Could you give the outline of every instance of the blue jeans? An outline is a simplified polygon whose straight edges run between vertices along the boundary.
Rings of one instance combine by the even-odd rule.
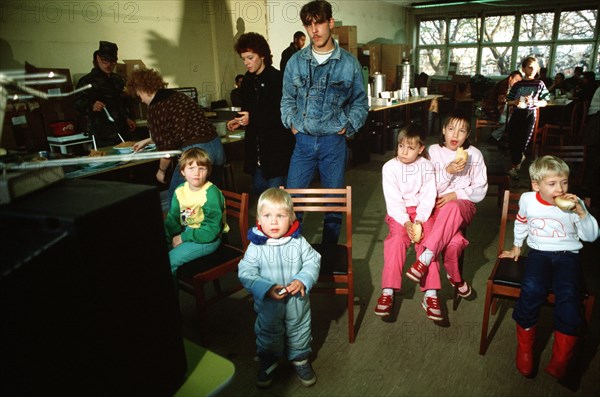
[[[526,262],[521,288],[521,293],[513,313],[513,318],[521,327],[526,328],[532,327],[537,323],[541,306],[545,303],[550,287],[555,295],[555,304],[553,312],[554,329],[568,335],[577,335],[582,322],[581,310],[582,294],[582,276],[580,255],[567,251],[554,252],[530,249]]]
[[[258,197],[267,189],[272,187],[277,188],[281,186],[286,186],[287,176],[279,176],[271,178],[265,178],[265,177],[260,166],[257,166],[254,173],[253,178],[253,190],[254,194]]]
[[[308,188],[318,170],[323,188],[343,188],[346,159],[346,135],[332,135],[316,136],[299,133],[295,134],[296,144],[291,158],[287,181],[287,188]],[[333,244],[338,243],[342,219],[342,213],[325,213],[324,219],[322,243]]]
[[[181,150],[182,152],[193,147],[197,147],[206,150],[212,162],[212,171],[209,180],[220,188],[223,186],[223,167],[225,163],[225,153],[219,136],[211,141],[204,143],[199,143],[184,147]],[[180,185],[186,181],[180,171],[178,166],[176,165],[175,169],[172,174],[171,181],[168,192],[168,207],[170,208],[175,189]]]

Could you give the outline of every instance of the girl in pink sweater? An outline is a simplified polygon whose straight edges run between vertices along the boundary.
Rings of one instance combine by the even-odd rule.
[[[384,265],[382,275],[382,294],[378,300],[374,311],[376,315],[384,317],[390,315],[392,307],[394,290],[401,290],[402,269],[406,258],[406,252],[412,242],[415,242],[415,248],[418,255],[424,250],[419,241],[417,229],[422,229],[422,235],[426,236],[430,231],[430,225],[429,218],[435,204],[436,195],[435,172],[433,165],[427,158],[424,143],[421,137],[425,135],[424,129],[418,125],[412,124],[400,131],[398,135],[396,157],[386,162],[382,169],[382,181],[387,213],[385,220],[388,225],[389,233],[384,242]]]
[[[439,274],[439,263],[435,260],[439,254],[444,254],[444,264],[450,284],[454,286],[458,283],[458,294],[463,297],[470,296],[471,288],[462,278],[459,270],[458,259],[468,243],[460,231],[471,223],[476,211],[475,203],[480,202],[485,196],[488,188],[486,166],[481,152],[469,144],[470,123],[468,118],[456,113],[449,116],[444,125],[439,144],[432,145],[428,149],[431,161],[434,165],[436,172],[437,198],[432,218],[434,226],[429,234],[425,234],[422,244],[426,249],[421,253],[417,253],[418,258],[406,274],[412,280],[421,283],[421,290],[425,292],[422,305],[429,319],[439,321],[443,319],[436,291],[442,289]]]

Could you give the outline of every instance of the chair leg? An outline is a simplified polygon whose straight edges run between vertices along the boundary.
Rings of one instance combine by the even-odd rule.
[[[460,297],[458,294],[459,283],[456,283],[454,288],[453,295],[453,311],[456,311],[458,307],[460,301]],[[459,271],[461,278],[462,281],[464,281],[463,276],[463,272],[464,252],[464,248],[460,256],[458,261],[459,265]]]
[[[492,297],[491,288],[489,285],[486,290],[486,296],[484,304],[484,310],[482,322],[482,327],[481,332],[479,354],[481,355],[485,355],[488,345],[488,329],[490,312],[490,308],[492,304]]]
[[[348,323],[349,343],[354,343],[355,339],[355,335],[354,314],[354,289],[352,284],[348,286],[348,300],[347,304],[348,308]]]
[[[206,346],[206,326],[207,312],[206,308],[205,299],[204,282],[199,280],[194,280],[194,293],[196,301],[196,306],[197,314],[199,321],[199,327],[200,341],[202,346]]]
[[[498,298],[495,297],[493,298],[492,299],[491,314],[494,315],[496,315],[498,307]]]

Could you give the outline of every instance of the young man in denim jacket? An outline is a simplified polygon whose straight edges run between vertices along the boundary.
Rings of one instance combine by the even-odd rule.
[[[316,0],[304,5],[300,13],[300,17],[311,40],[311,44],[293,55],[286,66],[281,104],[281,115],[284,126],[291,129],[296,139],[296,145],[291,159],[288,176],[287,188],[308,188],[318,168],[323,188],[339,188],[344,186],[344,176],[346,157],[346,137],[354,134],[363,126],[369,110],[360,65],[355,57],[339,47],[338,43],[332,39],[332,30],[334,26],[331,4],[322,0]],[[341,224],[341,213],[326,213],[324,221],[322,243],[337,243]]]

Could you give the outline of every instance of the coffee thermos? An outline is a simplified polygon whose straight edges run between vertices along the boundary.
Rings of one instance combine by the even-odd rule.
[[[377,98],[379,98],[381,92],[387,91],[386,90],[386,75],[380,73],[380,72],[376,72],[370,76],[370,83],[372,87],[371,92],[371,96]]]
[[[397,66],[396,71],[397,69],[397,77],[398,87],[396,87],[406,93],[409,93],[410,88],[414,85],[414,65],[411,64],[409,59],[404,58],[401,64]]]

